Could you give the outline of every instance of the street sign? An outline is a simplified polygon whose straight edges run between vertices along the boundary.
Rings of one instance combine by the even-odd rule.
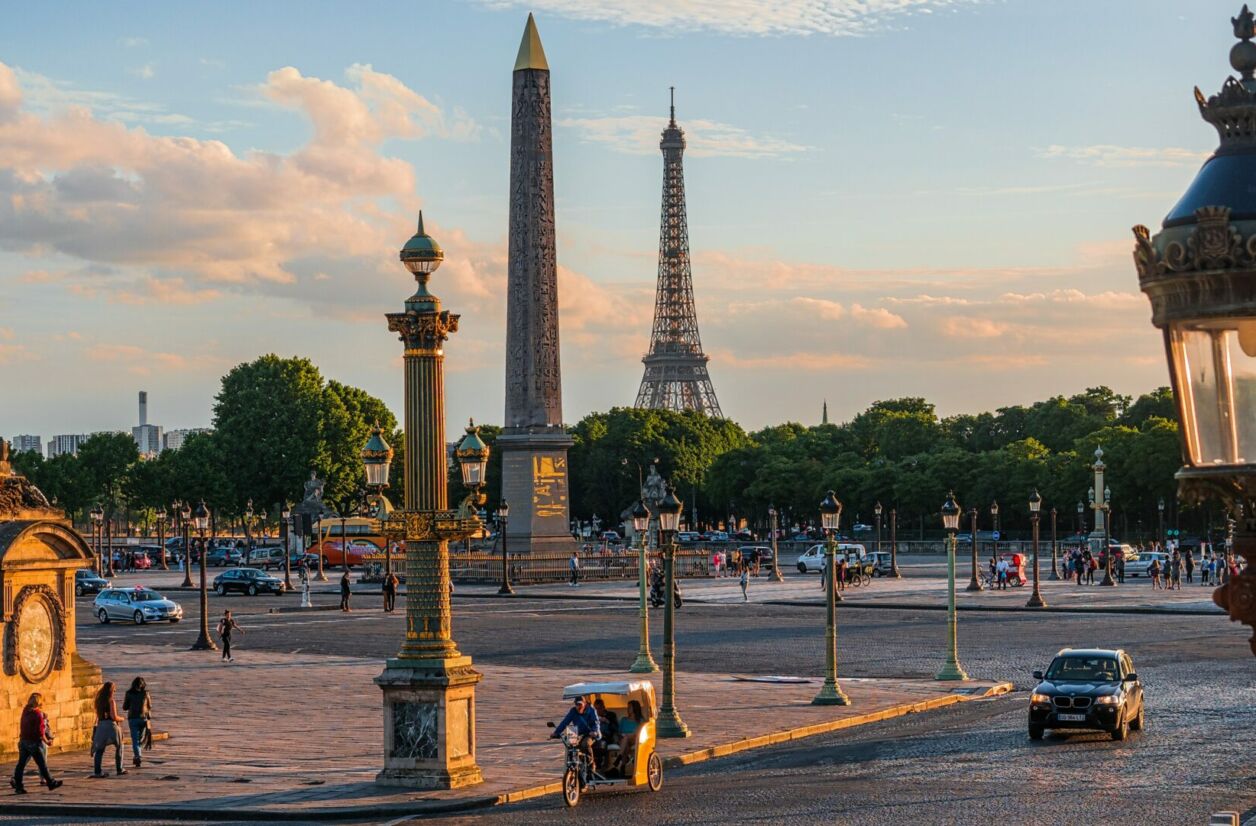
[[[1000,538],[1000,532],[998,531],[993,531],[992,534],[992,539],[997,542]]]

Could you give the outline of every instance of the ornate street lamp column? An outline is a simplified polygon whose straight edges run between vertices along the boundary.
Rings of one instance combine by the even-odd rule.
[[[1032,525],[1033,579],[1033,591],[1027,603],[1027,607],[1033,607],[1044,608],[1046,604],[1041,595],[1039,584],[1039,526],[1041,499],[1039,492],[1035,490],[1029,501],[1029,507]]]
[[[200,618],[200,626],[198,638],[191,647],[191,650],[218,650],[209,633],[207,585],[206,576],[206,558],[208,550],[205,530],[209,527],[211,515],[202,499],[194,513],[194,523],[200,539],[200,552],[199,556],[200,574],[199,600]]]
[[[456,511],[448,508],[443,366],[443,342],[458,329],[459,316],[441,309],[440,300],[428,291],[428,281],[445,256],[437,243],[424,232],[421,214],[417,232],[400,251],[400,260],[415,277],[418,287],[400,312],[387,314],[389,330],[398,334],[404,345],[405,508],[394,512],[385,526],[385,538],[405,540],[407,582],[405,639],[397,656],[388,660],[382,674],[374,680],[382,688],[384,705],[384,766],[376,782],[427,789],[450,789],[478,783],[483,779],[476,761],[475,686],[482,678],[452,640],[448,543],[473,535],[482,528],[475,508],[480,495],[478,487]],[[482,484],[483,468],[476,467],[477,481]],[[463,466],[463,482],[468,483],[468,469]]]
[[[639,608],[640,642],[638,654],[629,669],[629,673],[657,673],[660,669],[652,657],[649,642],[649,619],[647,601],[647,550],[651,513],[643,501],[638,500],[632,510],[633,531],[640,537],[639,560]]]
[[[158,528],[159,551],[160,565],[163,570],[168,570],[168,567],[165,542],[165,530],[169,515],[163,505],[157,512],[156,516]]]
[[[821,525],[826,535],[825,601],[826,605],[825,653],[826,668],[823,686],[811,702],[815,705],[849,705],[850,701],[839,685],[837,675],[836,605],[836,534],[839,528],[842,505],[836,498],[834,491],[830,490],[820,504]]]
[[[101,577],[105,577],[105,569],[102,552],[103,528],[103,510],[99,504],[96,504],[89,514],[93,529],[93,537],[96,554],[96,574]]]
[[[1157,542],[1162,549],[1165,544],[1164,523],[1165,501],[1163,497],[1160,497],[1157,504],[1158,512],[1158,523]]]
[[[501,583],[498,594],[503,596],[515,594],[509,580],[508,557],[508,535],[507,531],[509,522],[509,503],[503,498],[499,504],[497,511],[498,528],[502,543],[502,560]]]
[[[291,552],[289,535],[289,524],[291,517],[291,506],[285,501],[280,508],[280,532],[281,544],[284,555],[285,594],[292,591],[291,575]],[[304,568],[304,558],[301,564]]]
[[[953,493],[948,493],[948,498],[941,508],[942,521],[948,536],[948,651],[947,662],[935,678],[941,681],[961,681],[969,679],[958,660],[957,630],[957,617],[955,591],[955,577],[956,537],[961,511],[959,504],[955,501]]]
[[[895,578],[901,578],[901,574],[897,565],[897,539],[896,535],[897,523],[897,517],[896,508],[891,508],[890,513],[890,533],[891,555],[891,576]]]
[[[663,544],[665,572],[664,617],[664,655],[661,705],[657,727],[657,736],[671,738],[688,738],[691,732],[680,716],[675,706],[675,565],[676,545],[675,538],[683,505],[669,485],[665,496],[658,506],[660,538]]]
[[[771,535],[771,543],[773,558],[773,581],[780,583],[783,582],[778,547],[778,520],[779,514],[775,506],[769,505],[769,512]]]
[[[193,584],[191,576],[192,562],[190,529],[191,525],[192,511],[189,502],[182,502],[180,512],[182,524],[183,554],[183,565],[185,576],[181,588],[192,588]]]
[[[971,578],[966,590],[971,592],[983,590],[978,573],[979,566],[977,536],[978,526],[978,511],[976,507],[969,508],[971,541]]]

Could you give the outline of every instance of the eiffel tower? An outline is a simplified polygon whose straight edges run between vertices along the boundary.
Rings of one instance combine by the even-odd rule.
[[[686,145],[683,132],[676,123],[673,86],[670,121],[662,136],[660,145],[664,158],[664,166],[658,275],[653,326],[649,353],[643,359],[645,370],[635,404],[637,408],[699,411],[710,417],[723,418],[707,368],[708,357],[703,352],[698,328],[693,293],[684,188],[682,156]]]

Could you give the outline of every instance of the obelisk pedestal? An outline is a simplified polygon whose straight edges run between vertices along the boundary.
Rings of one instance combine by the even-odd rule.
[[[533,17],[529,15],[513,73],[511,148],[505,418],[495,446],[502,451],[502,496],[512,505],[507,538],[512,553],[568,553],[576,548],[569,524],[567,449],[572,443],[562,421],[553,177],[550,72]]]

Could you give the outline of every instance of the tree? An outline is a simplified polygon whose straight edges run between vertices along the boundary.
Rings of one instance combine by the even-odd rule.
[[[1175,420],[1177,415],[1175,402],[1171,389],[1167,387],[1160,387],[1148,393],[1141,395],[1132,405],[1127,408],[1121,417],[1120,423],[1133,427],[1141,427],[1145,422],[1154,417],[1170,421]]]

